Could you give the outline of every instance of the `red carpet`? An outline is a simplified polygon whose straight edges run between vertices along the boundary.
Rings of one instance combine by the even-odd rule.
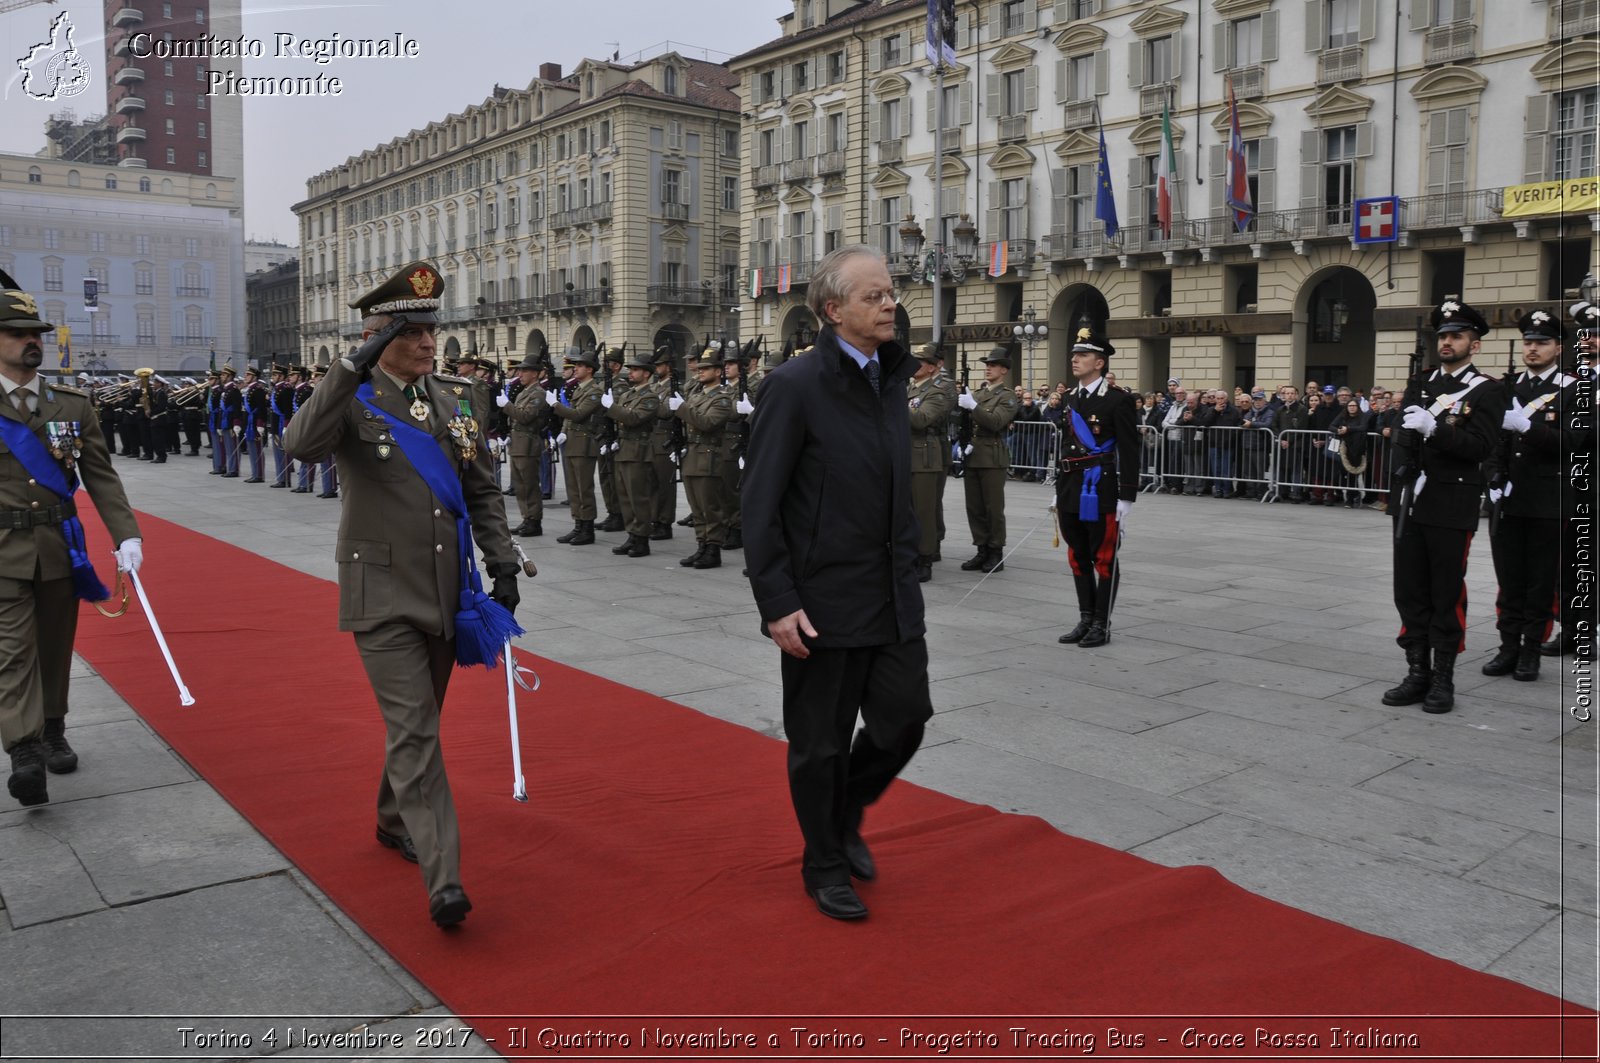
[[[144,580],[197,705],[182,709],[138,608],[112,622],[85,608],[77,649],[174,748],[364,928],[461,1016],[483,1016],[477,1028],[511,1054],[521,1026],[537,1055],[799,1056],[1079,1055],[1088,1036],[1097,1055],[1281,1057],[1303,1053],[1280,1039],[1314,1036],[1311,1052],[1365,1058],[1594,1056],[1593,1015],[1552,997],[1252,895],[1208,868],[1168,868],[1060,833],[1048,825],[900,783],[867,820],[882,879],[861,889],[873,915],[862,925],[826,921],[803,895],[781,743],[632,689],[532,656],[545,688],[521,699],[529,804],[512,802],[502,672],[457,671],[445,716],[446,753],[464,834],[463,875],[476,908],[459,934],[441,934],[428,923],[419,875],[371,839],[383,732],[350,636],[335,632],[336,587],[157,518],[141,515],[149,558]],[[1187,1028],[1244,1040],[1224,1047],[1184,1045]],[[92,557],[110,556],[99,520],[89,519]],[[663,1041],[656,1030],[713,1034],[711,1042]],[[524,615],[539,609],[538,581],[524,584]],[[1023,1043],[1011,1026],[1053,1041]],[[757,1034],[755,1047],[725,1037]]]

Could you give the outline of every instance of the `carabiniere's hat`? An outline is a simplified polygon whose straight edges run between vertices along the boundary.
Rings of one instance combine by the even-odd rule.
[[[1569,307],[1569,312],[1578,327],[1592,330],[1600,327],[1600,306],[1586,301],[1581,301]]]
[[[931,364],[939,362],[943,360],[942,352],[938,346],[930,343],[917,345],[912,349],[913,356],[920,361]]]
[[[597,353],[593,350],[574,347],[569,347],[564,357],[565,363],[572,365],[582,365],[597,369],[599,365]]]
[[[695,369],[716,368],[722,367],[724,360],[720,346],[713,344],[705,347],[700,354],[693,362],[691,367]]]
[[[1011,361],[1007,349],[1003,347],[996,347],[986,356],[982,360],[984,364],[995,365],[999,365],[1009,369],[1011,366]]]
[[[437,324],[445,280],[430,263],[419,261],[405,266],[386,281],[349,304],[363,316],[404,313],[411,322]]]
[[[0,327],[13,330],[45,332],[53,330],[55,326],[43,321],[33,297],[21,289],[20,285],[5,271],[0,270]]]
[[[245,375],[249,377],[259,378],[260,372],[256,366],[250,365],[245,368]]]
[[[270,372],[275,374],[286,375],[289,371],[289,366],[281,363],[272,363],[270,366]]]
[[[310,367],[310,376],[314,379],[319,379],[326,375],[329,366],[321,364]]]
[[[1566,337],[1566,330],[1559,317],[1539,308],[1523,316],[1516,323],[1516,328],[1524,340],[1553,340],[1564,342]]]
[[[1115,353],[1115,349],[1109,339],[1103,335],[1095,332],[1089,327],[1080,327],[1076,332],[1072,352],[1082,351],[1096,353],[1108,359]]]
[[[1447,299],[1436,308],[1431,316],[1430,323],[1438,335],[1467,331],[1475,332],[1480,338],[1491,330],[1486,320],[1481,313],[1464,302],[1453,299]]]

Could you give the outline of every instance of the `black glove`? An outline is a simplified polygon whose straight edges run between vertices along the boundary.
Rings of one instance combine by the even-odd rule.
[[[517,585],[518,565],[514,562],[506,562],[488,566],[488,574],[493,578],[493,586],[489,596],[513,614],[520,601],[520,596]]]
[[[368,339],[359,349],[348,357],[353,369],[364,378],[389,344],[410,322],[404,314],[395,316],[391,323]]]

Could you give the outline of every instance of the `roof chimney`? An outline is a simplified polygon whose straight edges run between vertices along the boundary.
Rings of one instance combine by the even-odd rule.
[[[562,69],[561,64],[548,62],[540,64],[538,76],[542,80],[552,82],[559,82],[562,78]]]

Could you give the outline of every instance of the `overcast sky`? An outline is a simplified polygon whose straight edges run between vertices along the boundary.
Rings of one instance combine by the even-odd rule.
[[[246,98],[243,103],[247,235],[294,244],[298,231],[289,205],[306,197],[306,179],[360,152],[485,99],[496,84],[525,88],[542,62],[558,62],[567,74],[584,58],[603,58],[619,50],[624,61],[665,51],[667,41],[683,55],[720,61],[778,36],[777,18],[793,9],[792,0],[385,0],[381,3],[279,3],[268,0],[243,0],[245,38],[260,41],[266,57],[245,61],[246,76],[339,77],[344,87],[340,97]],[[64,106],[74,107],[80,118],[105,111],[102,0],[58,0],[0,14],[0,151],[35,155],[45,144],[44,120]],[[71,15],[77,48],[90,62],[92,85],[72,101],[31,100],[19,87],[15,62],[48,36],[52,20],[64,9]],[[322,66],[303,58],[275,58],[276,35],[375,39],[398,32],[416,40],[421,55],[414,59],[336,59]],[[151,14],[158,10],[158,0],[130,0]]]

